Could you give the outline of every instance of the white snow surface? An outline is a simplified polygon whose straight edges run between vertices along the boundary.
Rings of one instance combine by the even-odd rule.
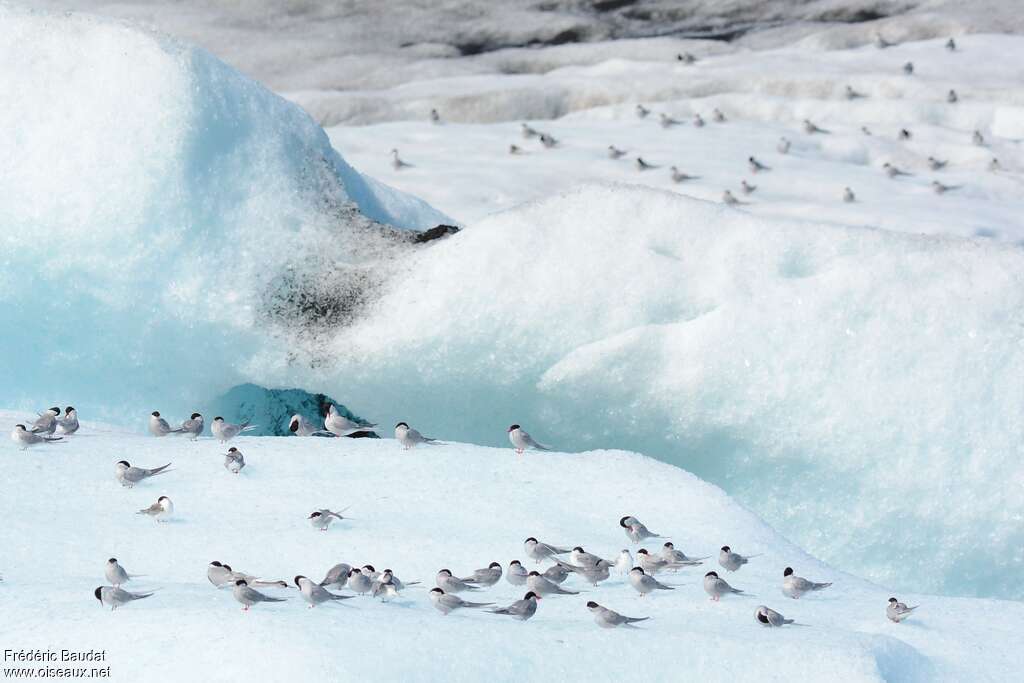
[[[640,451],[681,466],[721,485],[810,550],[855,573],[900,586],[957,594],[1020,596],[1024,472],[1020,470],[1022,350],[1024,250],[995,242],[909,235],[811,222],[770,220],[731,208],[638,187],[609,185],[588,187],[490,217],[405,263],[408,270],[366,316],[336,337],[334,363],[308,375],[313,388],[344,386],[344,400],[370,419],[406,419],[448,438],[500,445],[505,437],[493,424],[522,424],[541,441],[568,450],[614,447]],[[273,361],[254,360],[265,370]],[[284,369],[278,383],[294,374]]]
[[[242,437],[233,442],[245,455],[247,467],[236,477],[222,467],[224,447],[213,440],[155,439],[88,422],[66,442],[19,452],[8,439],[4,447],[6,494],[1,497],[0,640],[7,649],[105,649],[113,680],[451,680],[624,679],[657,664],[659,674],[708,680],[997,681],[1014,679],[1022,663],[1015,641],[1024,618],[1024,606],[1014,602],[898,594],[907,604],[922,604],[918,614],[899,626],[885,620],[885,606],[891,591],[831,568],[802,551],[717,488],[676,467],[622,450],[516,455],[511,451],[458,443],[406,452],[393,440]],[[715,564],[658,577],[677,589],[641,599],[619,576],[593,589],[571,578],[563,585],[582,594],[545,598],[529,623],[466,610],[443,616],[432,607],[426,594],[441,567],[463,575],[492,561],[525,560],[521,543],[528,535],[610,556],[631,545],[616,521],[631,513],[691,555],[713,555],[724,542],[743,554],[765,553],[726,579],[754,595],[709,602],[698,579]],[[206,565],[214,559],[268,579],[291,579],[299,573],[317,580],[336,562],[392,568],[404,581],[423,580],[389,605],[364,597],[308,610],[294,588],[264,590],[290,600],[242,611],[227,589],[217,591],[206,580]],[[145,574],[126,585],[129,590],[160,589],[152,597],[110,612],[93,599],[108,557],[116,557],[130,573]],[[584,604],[591,599],[627,615],[652,617],[634,630],[603,631],[594,624]],[[143,467],[173,462],[173,471],[126,490],[114,480],[113,464],[123,458]],[[835,582],[833,587],[794,602],[780,594],[782,568],[789,565],[811,580]],[[304,519],[315,508],[350,506],[351,519],[317,532]],[[767,604],[804,625],[768,631],[753,621],[757,604]],[[133,513],[166,494],[175,504],[176,518],[163,525]],[[525,592],[503,581],[471,597],[506,605]],[[27,414],[2,411],[3,424],[28,419]]]

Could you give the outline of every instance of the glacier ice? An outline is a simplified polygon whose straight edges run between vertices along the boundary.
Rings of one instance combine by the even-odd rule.
[[[206,414],[208,424],[215,415],[221,415],[229,422],[237,423],[246,422],[256,427],[247,433],[253,436],[291,436],[288,426],[292,415],[299,414],[319,428],[323,429],[323,418],[328,406],[332,404],[341,415],[359,424],[367,424],[365,420],[331,397],[323,394],[312,394],[301,389],[268,389],[248,382],[232,388],[207,404],[200,404],[195,407]],[[375,433],[368,431],[355,433],[360,436],[377,437]]]
[[[300,109],[230,68],[206,52],[120,23],[77,15],[49,15],[3,5],[0,14],[5,35],[0,44],[0,90],[19,94],[0,109],[0,153],[6,161],[0,179],[1,302],[5,330],[0,346],[1,404],[26,407],[47,394],[75,397],[76,403],[106,405],[108,415],[158,396],[182,410],[244,381],[244,366],[253,352],[283,328],[289,334],[274,343],[315,347],[324,319],[333,324],[353,314],[385,280],[386,261],[408,246],[402,231],[453,222],[426,204],[358,173],[333,149],[322,129]]]
[[[520,422],[538,439],[561,449],[631,448],[677,464],[721,485],[815,553],[849,570],[892,585],[956,594],[1020,597],[1024,541],[1024,472],[1021,467],[1024,353],[1024,252],[1017,246],[762,218],[673,194],[628,186],[587,187],[484,219],[415,261],[363,320],[336,336],[334,378],[310,376],[310,387],[345,386],[345,398],[374,420],[390,414],[427,427],[439,437],[505,445],[504,425]]]

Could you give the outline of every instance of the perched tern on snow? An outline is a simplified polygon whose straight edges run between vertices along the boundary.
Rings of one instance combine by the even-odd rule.
[[[532,591],[541,596],[550,595],[577,595],[579,592],[570,591],[563,589],[556,583],[546,578],[536,571],[531,571],[528,576],[527,581],[527,587]]]
[[[581,566],[568,563],[555,559],[557,566],[569,572],[576,573],[589,583],[595,586],[609,578],[612,564],[606,560],[600,559],[592,565],[588,566]],[[544,572],[546,577],[548,572]]]
[[[741,201],[734,196],[729,190],[724,190],[722,196],[722,202],[728,206],[732,206],[745,205],[750,203]]]
[[[401,159],[397,149],[392,149],[390,153],[392,157],[391,165],[394,170],[399,171],[406,168],[411,168],[413,164],[410,164]]]
[[[119,587],[128,582],[133,578],[137,578],[145,575],[140,575],[130,574],[121,566],[116,558],[109,558],[105,566],[105,577],[109,583],[115,587]]]
[[[885,162],[883,165],[883,169],[887,176],[891,178],[895,178],[899,176],[909,176],[914,175],[898,168],[889,162]]]
[[[521,130],[523,138],[530,138],[537,137],[541,134],[539,132],[525,123],[521,123]]]
[[[934,157],[929,156],[927,160],[928,165],[931,170],[936,171],[941,170],[947,166],[948,162],[947,160],[940,160]]]
[[[52,435],[55,431],[58,424],[58,418],[60,411],[60,407],[53,407],[43,412],[39,413],[30,431],[34,434],[44,435]]]
[[[705,121],[699,113],[694,114],[692,122],[693,126],[699,128],[705,126]]]
[[[348,436],[358,432],[366,431],[375,432],[377,424],[360,425],[344,416],[338,411],[334,404],[330,404],[324,422],[325,428],[330,432],[339,437]]]
[[[914,63],[909,61],[904,64],[902,68],[903,72],[907,75],[912,75],[914,72]]]
[[[153,595],[153,592],[139,593],[134,593],[126,591],[117,587],[103,586],[95,588],[94,595],[99,602],[104,606],[110,606],[112,611],[123,605],[136,600],[147,598]]]
[[[310,522],[311,526],[325,532],[332,522],[336,520],[341,521],[345,518],[340,514],[350,508],[347,507],[338,512],[334,512],[329,509],[321,509],[313,511],[307,518]]]
[[[231,423],[225,421],[223,417],[215,417],[211,426],[211,433],[222,443],[226,443],[240,434],[244,432],[253,430],[257,427],[246,421],[239,425]]]
[[[478,591],[482,588],[469,583],[454,576],[450,570],[446,569],[442,569],[436,575],[435,580],[437,587],[442,589],[447,593],[453,594],[466,591]]]
[[[718,123],[723,123],[727,120],[724,114],[718,108],[714,108],[712,114],[712,120]]]
[[[570,572],[567,565],[555,559],[556,564],[544,571],[541,575],[546,579],[556,584],[562,584],[567,578]]]
[[[234,584],[232,591],[234,597],[239,603],[243,605],[243,611],[247,611],[254,605],[263,602],[271,603],[278,602],[283,602],[287,598],[277,598],[268,596],[250,587],[245,579],[238,579]]]
[[[522,621],[527,621],[537,612],[537,601],[543,599],[537,593],[530,591],[525,594],[523,599],[515,601],[507,607],[491,609],[489,613],[511,616]]]
[[[704,578],[703,587],[706,593],[710,596],[713,601],[719,601],[723,595],[732,594],[742,594],[744,591],[734,588],[718,576],[716,572],[712,571],[707,573]]]
[[[729,545],[721,547],[718,560],[720,565],[728,571],[734,572],[738,570],[744,565],[748,563],[750,559],[761,556],[760,554],[748,556],[743,556],[732,551]]]
[[[899,623],[908,618],[911,614],[918,606],[909,607],[904,603],[898,601],[895,597],[891,597],[888,601],[886,612],[887,618],[894,623]]]
[[[378,597],[383,601],[387,601],[398,596],[400,589],[400,583],[389,570],[385,570],[382,574],[373,584],[371,595],[373,597]]]
[[[933,180],[931,183],[931,187],[934,193],[939,194],[943,194],[949,191],[952,191],[964,187],[961,185],[948,185],[944,184],[937,180]]]
[[[984,138],[980,131],[974,130],[972,134],[972,143],[976,146],[984,146],[985,142]]]
[[[633,566],[635,566],[632,556],[628,549],[623,549],[620,553],[614,565],[618,573],[622,575],[627,575]]]
[[[333,437],[335,435],[328,431],[318,428],[315,424],[299,414],[295,414],[290,418],[288,430],[297,436],[304,437],[316,436]]]
[[[150,416],[149,421],[148,428],[151,434],[158,437],[163,437],[171,433],[178,433],[182,432],[182,428],[171,429],[169,425],[165,419],[161,417],[159,411],[153,411]]]
[[[647,162],[641,157],[637,156],[635,160],[635,165],[637,170],[641,171],[652,170],[658,168],[658,166]]]
[[[149,469],[132,466],[129,462],[123,460],[116,463],[115,470],[115,475],[118,480],[124,487],[131,488],[136,484],[146,479],[166,472],[172,463],[168,463],[160,467]]]
[[[349,573],[353,568],[347,563],[339,563],[330,568],[326,574],[324,579],[320,582],[321,586],[326,588],[333,587],[341,588],[345,586],[347,582]]]
[[[670,542],[666,542],[663,546],[662,551],[662,557],[671,563],[683,566],[692,566],[702,564],[702,560],[709,559],[710,556],[695,558],[688,557],[686,554],[679,550],[675,549],[674,544]]]
[[[755,173],[772,170],[770,168],[762,163],[753,156],[748,156],[748,165],[752,173]],[[787,143],[788,146],[788,140]]]
[[[294,579],[295,584],[299,589],[303,600],[307,602],[310,609],[320,604],[354,598],[354,596],[338,595],[330,592],[306,577],[298,574]]]
[[[524,568],[519,560],[514,560],[509,563],[509,566],[506,575],[506,580],[511,584],[515,586],[520,586],[525,585],[528,577],[528,571]]]
[[[640,118],[645,118],[650,112],[650,110],[641,104],[636,104],[635,111],[636,115]]]
[[[680,124],[680,121],[671,117],[664,113],[659,113],[659,124],[664,128],[668,128]]]
[[[19,444],[22,451],[31,446],[43,443],[51,443],[61,441],[64,437],[45,436],[29,432],[23,424],[17,424],[11,434],[12,440]]]
[[[585,551],[582,546],[575,546],[570,553],[570,562],[581,567],[588,567],[595,566],[602,561],[611,564],[610,562],[594,554]]]
[[[509,439],[514,447],[516,453],[521,454],[528,449],[546,451],[550,451],[551,447],[541,444],[534,440],[532,436],[524,430],[517,424],[512,424],[507,430]]]
[[[440,588],[433,588],[430,592],[430,598],[432,603],[436,609],[446,615],[457,609],[464,608],[480,608],[493,606],[494,603],[484,603],[470,602],[463,600],[456,595],[452,595],[446,594],[444,590]]]
[[[634,589],[639,592],[642,597],[656,590],[674,590],[674,588],[661,583],[651,576],[647,575],[643,568],[638,566],[631,569],[629,573],[629,580]]]
[[[57,423],[63,434],[68,435],[73,434],[79,430],[80,426],[76,409],[69,405],[65,410],[65,416],[57,418]]]
[[[488,567],[475,570],[472,576],[460,579],[464,582],[484,587],[489,587],[495,585],[502,578],[502,566],[497,562],[491,562]]]
[[[957,103],[959,99],[957,94],[955,90],[950,89],[947,94],[947,102],[951,104]]]
[[[354,568],[349,571],[348,581],[347,582],[349,589],[358,594],[363,595],[371,591],[373,587],[373,581],[369,576],[365,574],[358,568]]]
[[[514,144],[509,144],[509,154],[516,155],[523,154],[522,149],[518,146]]]
[[[845,187],[843,193],[843,201],[847,203],[852,203],[856,201],[855,195],[852,189],[848,187]]]
[[[173,516],[174,508],[172,501],[166,496],[160,496],[157,501],[145,509],[140,510],[135,514],[147,515],[154,519],[157,523],[167,521]]]
[[[676,55],[676,59],[677,61],[687,65],[692,65],[698,61],[695,56],[688,52],[684,52]]]
[[[782,614],[763,605],[759,605],[755,613],[755,617],[756,621],[766,627],[781,627],[784,625],[795,623],[793,619],[786,619]]]
[[[741,190],[743,193],[748,195],[757,190],[757,186],[749,184],[745,179],[741,181]]]
[[[689,174],[679,171],[676,166],[671,166],[670,171],[670,176],[673,182],[679,183],[691,180],[695,180],[700,178],[700,176],[689,175]]]
[[[776,146],[778,153],[783,154],[788,154],[790,149],[791,143],[786,137],[781,137],[778,142]]]
[[[395,438],[398,440],[405,450],[410,450],[419,444],[438,445],[445,445],[441,442],[432,438],[423,436],[420,432],[412,428],[406,422],[399,422],[395,428]]]
[[[208,579],[217,589],[227,586],[234,586],[236,581],[243,580],[253,587],[265,587],[288,588],[288,584],[281,580],[261,580],[256,577],[240,571],[233,570],[231,566],[217,561],[213,561],[208,565],[207,572]]]
[[[559,145],[559,141],[555,139],[552,135],[546,133],[542,133],[539,138],[540,141],[544,147],[550,149]]]
[[[524,542],[524,549],[527,555],[538,563],[546,559],[551,559],[557,555],[569,553],[571,549],[563,548],[540,542],[534,537],[529,537]]]
[[[782,592],[786,596],[794,599],[798,599],[808,592],[817,591],[827,588],[833,584],[831,582],[821,583],[812,582],[794,574],[794,570],[790,567],[786,567],[784,571],[784,576],[782,588]]]
[[[638,565],[642,568],[646,574],[655,575],[658,571],[667,567],[669,562],[661,558],[657,558],[650,555],[646,548],[640,548],[637,552],[636,560]]]
[[[957,47],[955,40],[951,36],[945,44],[946,49],[951,52],[956,51]]]
[[[803,128],[805,133],[810,134],[828,134],[831,132],[821,128],[812,122],[808,119],[803,119]]]
[[[608,154],[609,158],[614,159],[619,159],[627,153],[626,151],[618,148],[613,145],[608,145]]]
[[[234,474],[238,474],[245,466],[245,463],[243,455],[237,448],[231,447],[225,455],[224,467]]]
[[[189,418],[183,422],[180,429],[182,433],[190,435],[191,439],[195,441],[202,435],[205,425],[203,416],[199,413],[195,412]]]
[[[663,537],[651,531],[635,517],[627,515],[620,519],[619,524],[624,530],[628,538],[634,543],[638,543],[649,538],[661,538]]]
[[[864,98],[867,96],[855,90],[849,85],[845,85],[845,96],[847,100],[852,100]]]
[[[441,124],[441,119],[438,111],[435,107],[430,110],[430,119],[431,123],[436,124]]]
[[[615,628],[621,626],[630,626],[635,623],[641,622],[649,619],[649,617],[638,618],[628,617],[604,607],[593,601],[589,601],[586,606],[594,615],[596,624],[603,628]]]

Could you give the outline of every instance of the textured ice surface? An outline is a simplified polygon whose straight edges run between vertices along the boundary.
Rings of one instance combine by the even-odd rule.
[[[334,379],[310,377],[311,387],[345,386],[345,400],[376,422],[387,415],[424,425],[434,436],[502,444],[506,425],[520,422],[540,441],[568,450],[609,447],[641,450],[718,483],[814,552],[849,570],[890,583],[958,594],[1021,596],[1024,490],[1020,462],[1024,310],[1024,252],[1016,246],[761,218],[725,207],[636,187],[608,185],[585,188],[482,220],[414,262],[367,318],[337,337]]]
[[[237,383],[248,356],[283,327],[289,330],[288,345],[300,337],[314,347],[320,325],[343,323],[384,279],[386,267],[376,265],[401,248],[393,228],[427,228],[450,220],[422,202],[358,174],[334,151],[322,129],[301,110],[202,51],[117,23],[77,16],[53,16],[2,6],[0,90],[18,94],[0,109],[0,154],[6,159],[0,181],[0,304],[4,311],[4,332],[0,347],[1,400],[16,406],[52,392],[108,405],[129,405],[161,394],[169,404],[210,398]]]
[[[918,616],[898,626],[884,619],[890,589],[867,583],[814,559],[713,486],[677,468],[620,450],[514,456],[511,451],[458,444],[406,452],[393,440],[241,437],[231,444],[243,452],[248,466],[236,477],[222,467],[224,447],[207,437],[198,442],[103,431],[89,423],[71,442],[21,453],[6,438],[0,447],[5,464],[5,495],[0,496],[0,614],[0,638],[8,648],[106,648],[114,681],[367,680],[626,680],[655,666],[659,676],[706,680],[1013,681],[1022,666],[1017,643],[1024,612],[1020,603],[895,593],[910,604],[922,604]],[[764,553],[727,580],[755,596],[710,602],[697,581],[704,568],[659,576],[677,589],[642,599],[618,576],[594,589],[570,577],[565,587],[585,593],[542,600],[535,618],[524,624],[486,613],[438,614],[428,602],[427,591],[442,566],[462,575],[493,561],[525,560],[521,543],[528,535],[609,556],[631,546],[616,521],[632,513],[691,555],[712,555],[724,542],[747,554]],[[214,559],[268,579],[316,578],[337,562],[391,568],[405,581],[423,580],[392,605],[361,597],[340,605],[307,609],[294,589],[271,591],[290,600],[243,613],[228,591],[216,591],[206,580],[206,565]],[[160,588],[153,597],[112,612],[102,609],[92,595],[108,557],[116,557],[130,572],[147,575],[128,584],[129,589]],[[131,489],[122,489],[113,478],[113,464],[122,457],[143,466],[174,462],[171,472]],[[789,564],[810,579],[835,582],[831,589],[796,601],[781,596],[781,570]],[[632,616],[651,616],[635,631],[598,629],[584,605],[590,599]],[[352,519],[318,533],[304,519],[313,508],[349,506]],[[765,603],[807,626],[767,631],[753,621],[756,605]],[[162,525],[133,513],[162,495],[172,498],[176,520]],[[480,600],[507,604],[525,592],[504,582],[479,594]],[[42,489],[59,493],[60,520],[54,519],[54,496],[40,495]],[[28,416],[0,411],[3,426]]]

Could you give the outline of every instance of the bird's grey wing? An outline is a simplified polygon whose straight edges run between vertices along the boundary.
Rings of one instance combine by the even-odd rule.
[[[538,442],[531,436],[527,433],[523,432],[522,435],[526,443],[531,447],[537,450],[548,451],[552,451],[551,447],[545,445]]]
[[[461,601],[460,606],[465,607],[472,608],[476,608],[489,607],[495,604],[492,602],[484,603],[464,601]]]
[[[171,463],[168,463],[163,466],[157,468],[149,469],[137,468],[131,467],[130,469],[137,469],[141,474],[141,478],[151,477],[164,472],[170,467]]]
[[[268,596],[253,589],[246,587],[246,595],[250,597],[253,600],[259,602],[281,602],[286,600],[286,598],[279,598]]]
[[[156,514],[162,511],[162,508],[159,502],[157,502],[145,509],[139,510],[136,514],[141,514],[152,515]]]

